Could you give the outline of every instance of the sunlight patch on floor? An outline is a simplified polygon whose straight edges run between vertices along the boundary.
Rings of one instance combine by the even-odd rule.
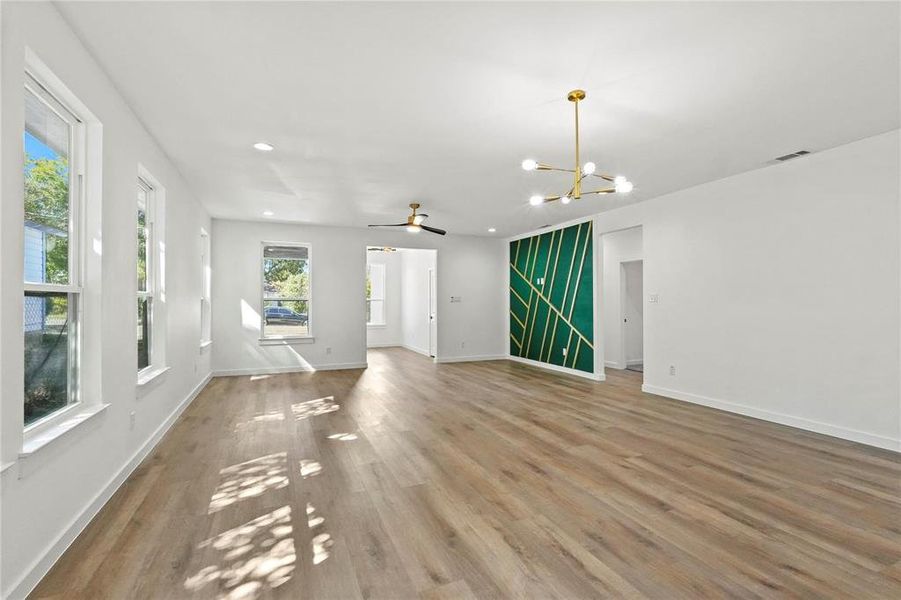
[[[320,474],[322,470],[322,465],[317,461],[304,459],[300,461],[300,471],[301,475],[304,479],[315,476]]]
[[[293,404],[291,407],[293,414],[298,421],[312,417],[337,411],[341,408],[334,400],[334,395]]]
[[[269,491],[286,487],[288,483],[287,457],[285,451],[264,456],[227,467],[220,470],[221,481],[212,495],[208,509],[208,515],[216,512],[244,499],[259,496]]]
[[[290,506],[284,506],[271,512],[202,542],[198,546],[198,550],[211,550],[218,555],[217,564],[207,566],[185,581],[184,588],[191,592],[197,592],[210,585],[225,590],[215,597],[223,599],[258,598],[267,591],[281,586],[291,578],[295,568],[296,556]]]

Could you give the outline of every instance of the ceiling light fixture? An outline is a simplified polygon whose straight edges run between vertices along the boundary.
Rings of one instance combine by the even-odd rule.
[[[270,217],[274,215],[274,212],[270,210],[265,210],[262,212],[263,216]]]
[[[264,152],[270,152],[274,150],[274,146],[269,143],[260,141],[253,144],[253,147],[257,150]]]
[[[578,105],[580,101],[585,99],[586,95],[583,90],[573,90],[567,95],[567,99],[574,103],[575,115],[575,167],[571,169],[559,168],[544,164],[532,159],[522,160],[522,168],[527,171],[544,170],[573,173],[573,186],[567,193],[559,196],[549,196],[545,197],[537,195],[531,197],[529,203],[534,206],[559,200],[563,204],[568,204],[574,199],[580,199],[582,195],[595,194],[626,193],[631,192],[634,186],[623,176],[612,177],[608,175],[596,173],[596,165],[592,161],[581,165],[580,160],[579,129],[579,112]],[[598,190],[588,191],[582,191],[582,181],[589,176],[598,177],[614,184],[614,186]]]
[[[492,227],[488,229],[489,234],[490,233],[492,233],[496,232],[496,228]]]

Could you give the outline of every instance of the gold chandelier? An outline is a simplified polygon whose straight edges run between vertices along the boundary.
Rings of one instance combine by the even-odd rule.
[[[541,170],[567,172],[573,174],[573,186],[566,194],[555,196],[547,196],[535,195],[530,198],[530,204],[535,205],[557,201],[567,204],[574,199],[579,199],[582,195],[620,193],[627,193],[633,190],[633,184],[623,176],[613,176],[596,173],[596,165],[592,162],[586,162],[583,166],[580,163],[579,128],[579,102],[585,99],[586,93],[582,90],[577,89],[568,93],[567,99],[574,103],[575,113],[575,169],[559,168],[544,164],[531,159],[522,160],[522,168],[527,171]],[[590,176],[597,177],[612,183],[613,187],[590,191],[582,191],[582,183],[585,178]]]

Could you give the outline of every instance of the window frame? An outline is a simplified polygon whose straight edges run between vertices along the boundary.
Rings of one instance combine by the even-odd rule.
[[[259,283],[260,303],[260,343],[265,344],[275,344],[307,341],[311,343],[314,339],[314,308],[313,304],[314,286],[313,249],[312,244],[307,242],[291,242],[263,241],[260,245],[260,250],[258,266],[260,275]],[[309,283],[309,298],[266,298],[265,289],[265,279],[264,264],[266,259],[265,254],[266,247],[290,247],[307,249],[307,268]],[[266,302],[274,300],[285,301],[307,301],[307,333],[303,335],[266,335],[265,312]]]
[[[149,365],[139,370],[135,361],[137,387],[139,396],[153,387],[149,385],[169,370],[167,359],[168,350],[166,279],[166,187],[142,164],[138,162],[135,176],[138,183],[142,182],[151,192],[146,201],[145,223],[150,224],[147,245],[148,251],[147,284],[148,290],[152,290],[151,303],[151,313],[148,325],[150,332]],[[135,332],[137,336],[137,299],[141,293],[135,293]],[[133,247],[137,250],[137,237]],[[135,285],[137,288],[137,279],[135,271]],[[134,346],[137,352],[137,338]]]
[[[367,279],[371,282],[371,278],[372,266],[379,267],[382,273],[382,289],[383,293],[381,298],[366,298],[367,310],[367,314],[371,316],[371,303],[373,300],[382,302],[382,314],[383,318],[382,322],[373,323],[368,320],[366,324],[368,328],[383,328],[387,327],[387,302],[386,298],[387,286],[387,265],[384,263],[367,263]]]
[[[155,357],[155,308],[158,303],[156,297],[157,293],[156,274],[157,269],[155,251],[156,247],[155,224],[156,213],[155,208],[155,188],[140,173],[137,178],[137,189],[143,189],[145,193],[144,197],[145,241],[145,265],[144,290],[136,289],[136,301],[147,300],[149,304],[147,311],[147,330],[148,334],[147,346],[148,364],[143,367],[138,367],[137,371],[139,379],[157,368]],[[136,219],[137,212],[140,208],[140,200],[136,199]],[[136,323],[140,323],[139,316]]]
[[[23,84],[23,99],[25,93],[31,93],[69,126],[68,154],[67,158],[69,175],[68,188],[69,195],[67,233],[68,257],[68,275],[66,284],[27,281],[23,272],[22,283],[22,294],[23,302],[29,293],[58,293],[66,295],[70,322],[67,326],[67,401],[66,405],[27,424],[22,420],[23,434],[26,438],[37,435],[67,415],[83,406],[83,376],[82,359],[84,352],[83,329],[84,305],[84,291],[83,278],[85,255],[83,242],[85,225],[84,216],[84,196],[85,164],[87,156],[86,121],[53,91],[53,87],[26,65]],[[22,335],[24,354],[24,321]],[[24,387],[23,383],[23,408],[24,412]]]

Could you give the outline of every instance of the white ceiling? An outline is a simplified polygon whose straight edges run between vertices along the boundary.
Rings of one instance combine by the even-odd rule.
[[[800,149],[821,150],[899,127],[899,4],[891,2],[474,4],[400,3],[194,3],[72,2],[57,5],[215,217],[263,220],[262,210],[273,210],[276,220],[347,225],[402,221],[410,201],[420,201],[432,224],[454,233],[508,235],[587,215],[762,166],[774,157]],[[628,196],[586,197],[569,205],[528,206],[532,193],[560,193],[569,188],[566,176],[520,170],[523,157],[569,167],[572,162],[572,107],[565,93],[577,86],[589,93],[581,107],[583,159],[596,161],[599,171],[630,176],[637,188]],[[258,139],[274,143],[277,151],[265,154],[250,148]]]

